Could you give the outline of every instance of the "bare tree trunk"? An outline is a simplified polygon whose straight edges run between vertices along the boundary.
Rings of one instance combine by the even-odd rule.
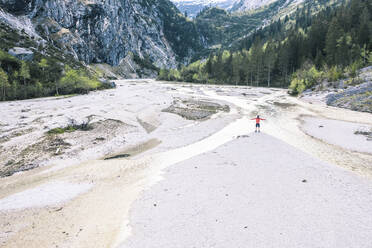
[[[285,72],[285,84],[287,84],[287,69]]]
[[[55,83],[56,91],[56,95],[59,95],[58,87],[58,83],[56,81]]]
[[[250,74],[251,88],[253,85],[253,72],[251,69]]]
[[[271,70],[270,65],[269,63],[268,70],[268,87],[270,87],[270,68]]]

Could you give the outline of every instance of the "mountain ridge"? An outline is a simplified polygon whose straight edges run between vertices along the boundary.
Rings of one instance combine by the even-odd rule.
[[[130,51],[142,57],[148,57],[155,65],[173,67],[177,66],[177,57],[190,57],[193,50],[188,48],[192,43],[184,44],[186,53],[180,56],[175,52],[178,41],[173,39],[172,35],[183,36],[184,34],[193,35],[181,29],[179,33],[175,32],[167,34],[171,29],[164,30],[164,26],[171,21],[177,21],[182,25],[187,26],[186,18],[178,17],[179,11],[167,0],[154,1],[150,0],[139,1],[135,0],[87,1],[57,0],[50,0],[46,1],[34,0],[27,4],[24,0],[15,5],[13,0],[1,0],[0,7],[4,9],[0,18],[11,26],[16,23],[23,23],[25,27],[20,28],[30,31],[30,35],[39,35],[50,42],[61,45],[78,59],[88,63],[107,63],[111,65],[118,65]],[[168,22],[167,18],[174,18]]]
[[[220,8],[232,13],[242,13],[262,8],[269,5],[279,1],[280,0],[171,0],[177,7],[182,13],[186,13],[190,17],[194,18],[202,11],[206,8],[215,7]],[[291,4],[298,4],[303,2],[305,0],[286,0],[286,5]]]

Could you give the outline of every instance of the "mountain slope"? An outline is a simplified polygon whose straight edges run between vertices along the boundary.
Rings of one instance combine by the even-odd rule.
[[[268,6],[279,1],[280,0],[172,0],[172,1],[182,13],[186,13],[189,16],[194,18],[195,17],[206,8],[217,7],[225,10],[232,13],[240,13],[258,9]],[[305,0],[286,0],[283,4],[285,5],[294,4],[299,4]]]
[[[111,86],[103,79],[122,77],[128,78],[145,77],[155,77],[159,67],[175,68],[179,63],[187,63],[196,51],[201,49],[200,37],[193,22],[185,18],[169,0],[56,0],[0,0],[0,100],[11,100],[63,94],[82,93]]]
[[[231,8],[231,11],[240,12],[242,12],[257,9],[270,4],[277,2],[279,0],[237,0]],[[304,1],[305,0],[288,0],[286,1],[285,1],[284,5],[288,5],[292,3],[297,4],[298,4]]]
[[[182,59],[191,55],[194,47],[198,45],[197,36],[192,28],[192,24],[182,17],[177,9],[167,0],[154,1],[150,0],[110,0],[98,1],[52,0],[43,1],[33,0],[29,3],[25,1],[19,1],[15,4],[13,0],[1,0],[0,5],[6,12],[2,11],[2,20],[13,26],[17,23],[23,23],[36,33],[46,40],[73,54],[77,58],[87,63],[107,63],[111,65],[116,65],[131,52],[142,57],[146,57],[156,65],[174,67],[177,63],[176,58]],[[179,38],[185,36],[194,38],[185,43]],[[173,28],[167,28],[170,22],[174,22]],[[180,45],[185,46],[181,53],[178,48]]]
[[[221,8],[227,10],[231,9],[233,7],[237,0],[172,0],[172,1],[181,12],[186,14],[191,17],[194,17],[205,8],[210,7],[216,7]]]
[[[205,8],[197,15],[194,21],[202,38],[204,46],[210,48],[228,48],[238,40],[250,35],[257,29],[269,24],[276,16],[284,10],[286,10],[290,7],[294,6],[296,0],[277,0],[270,4],[250,12],[231,12],[218,8]]]
[[[250,36],[243,40],[233,49],[218,50],[209,55],[208,59],[199,60],[180,70],[160,70],[159,79],[216,84],[233,84],[263,86],[289,87],[292,94],[298,94],[307,89],[313,89],[317,85],[336,88],[322,82],[334,82],[347,77],[352,78],[356,77],[359,69],[372,64],[372,5],[370,1],[363,0],[337,1],[318,0],[316,1],[308,1],[300,8],[284,18],[280,19],[265,27],[257,30]],[[369,85],[361,90],[357,88],[356,93],[361,94],[366,105],[371,103],[370,89]],[[341,87],[347,87],[361,84],[360,79],[343,80]],[[351,98],[356,96],[346,95]],[[356,100],[362,101],[360,97]]]

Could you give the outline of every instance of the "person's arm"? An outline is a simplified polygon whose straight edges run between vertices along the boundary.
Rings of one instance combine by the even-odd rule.
[[[260,120],[265,120],[267,119],[260,118]]]
[[[256,118],[252,118],[251,120],[256,120]]]

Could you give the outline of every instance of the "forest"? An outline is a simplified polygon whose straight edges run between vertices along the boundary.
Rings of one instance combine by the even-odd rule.
[[[236,49],[220,50],[210,54],[207,59],[197,61],[177,69],[160,69],[158,80],[179,81],[210,84],[228,84],[275,87],[290,87],[293,94],[297,94],[323,80],[334,81],[346,76],[355,76],[359,68],[372,64],[372,2],[367,0],[344,1],[340,6],[333,8],[328,7],[314,14],[310,4],[305,4],[302,8],[298,8],[294,13],[258,30],[251,36],[241,41]]]

